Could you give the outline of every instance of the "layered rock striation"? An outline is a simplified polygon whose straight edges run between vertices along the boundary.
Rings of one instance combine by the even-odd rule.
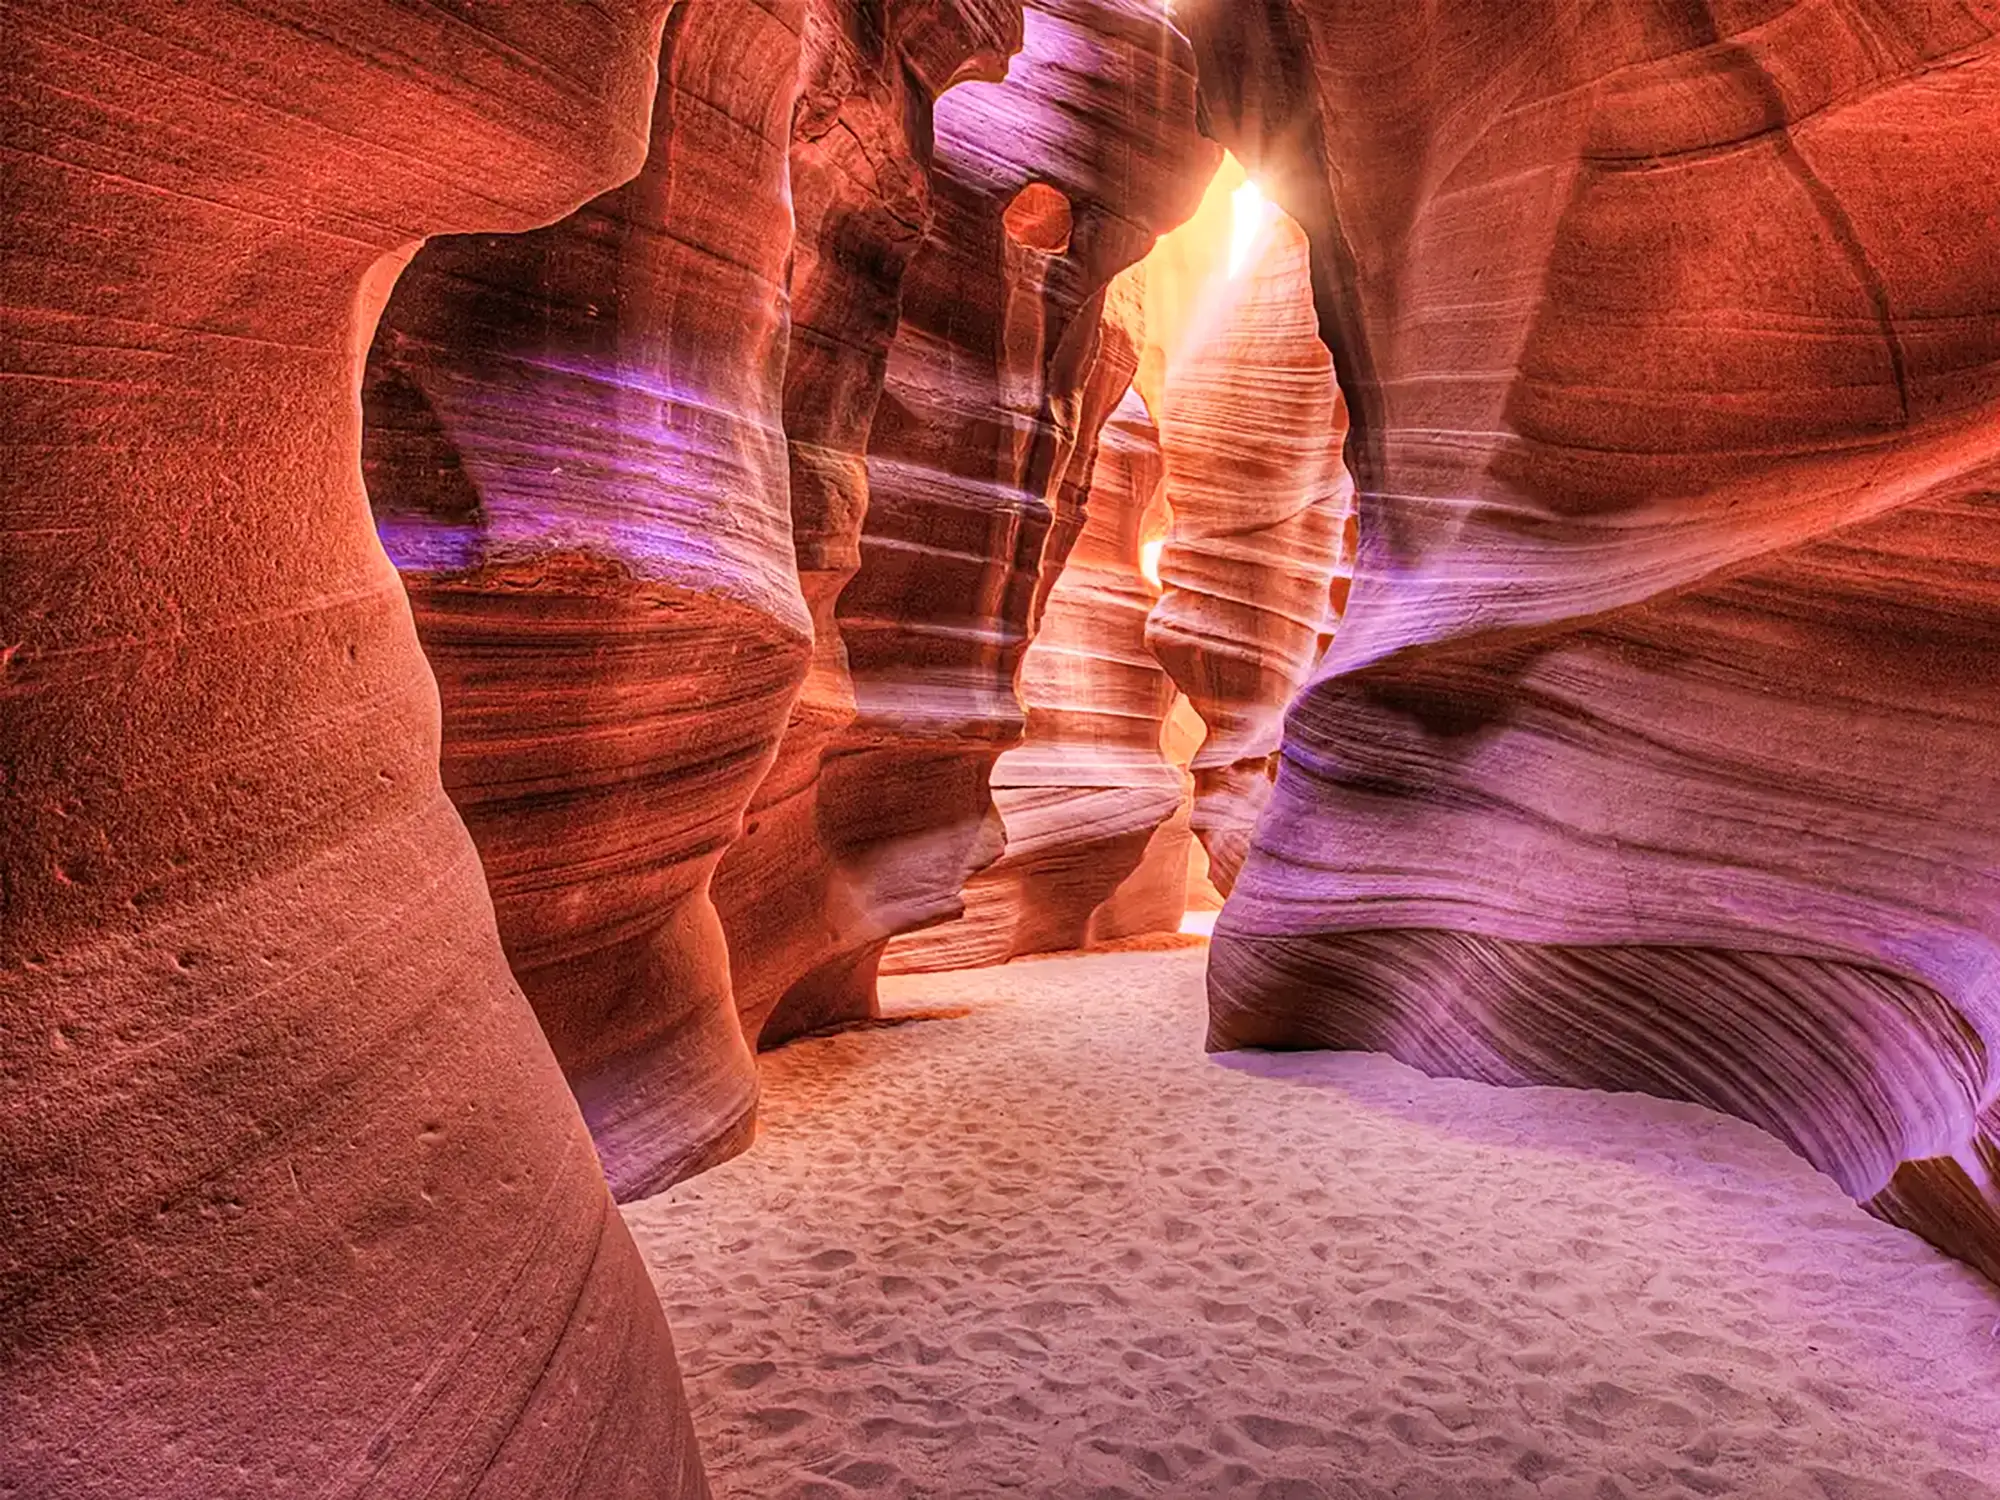
[[[1227,893],[1248,852],[1252,829],[1270,793],[1284,714],[1337,622],[1352,564],[1353,485],[1342,459],[1345,414],[1330,357],[1318,334],[1306,238],[1295,222],[1274,211],[1237,168],[1219,173],[1198,215],[1159,256],[1151,300],[1160,331],[1147,383],[1157,391],[1170,525],[1158,563],[1162,592],[1147,627],[1146,642],[1199,715],[1207,731],[1191,762],[1196,784],[1192,820],[1216,887]]]
[[[972,79],[999,80],[1022,37],[1019,5],[813,0],[807,11],[800,101],[793,122],[790,163],[796,232],[790,281],[792,320],[783,395],[794,558],[813,627],[813,655],[769,769],[754,792],[741,836],[721,861],[713,894],[728,935],[736,1004],[744,1036],[753,1045],[786,992],[829,960],[851,907],[840,842],[821,826],[821,757],[854,719],[853,685],[834,607],[860,563],[860,536],[869,498],[867,449],[901,312],[903,278],[932,218],[933,102],[945,89]]]
[[[1380,1047],[1428,1069],[1503,1082],[1579,1083],[1690,1098],[1763,1124],[1880,1212],[1999,1275],[2000,1043],[2000,687],[1987,665],[2000,641],[2000,262],[1987,252],[2000,191],[2000,55],[1994,7],[1445,5],[1394,15],[1325,3],[1253,8],[1207,0],[1178,12],[1197,38],[1211,118],[1312,234],[1320,311],[1350,402],[1364,523],[1353,616],[1292,714],[1276,791],[1218,933],[1211,976],[1212,1044]]]
[[[362,360],[395,277],[424,236],[543,225],[640,168],[664,4],[485,5],[476,26],[448,7],[127,3],[10,5],[1,363],[9,451],[0,486],[0,1285],[0,1493],[21,1497],[498,1495],[691,1496],[706,1494],[661,1309],[593,1158],[590,1138],[503,955],[476,852],[439,781],[437,699],[398,579],[375,537],[360,474]]]
[[[1143,338],[1143,283],[1135,269],[1119,279],[1106,311],[1093,383],[1124,391],[1097,441],[1086,497],[1075,506],[1083,525],[1051,590],[1022,666],[1019,689],[1027,713],[1023,743],[997,757],[989,782],[1004,834],[1004,853],[964,886],[962,918],[893,940],[883,958],[883,973],[999,964],[1015,956],[1085,947],[1097,936],[1122,936],[1134,930],[1172,930],[1179,922],[1186,889],[1186,849],[1168,833],[1159,852],[1152,846],[1187,798],[1184,774],[1162,752],[1162,728],[1177,691],[1146,646],[1146,620],[1158,595],[1141,562],[1145,543],[1165,531],[1161,457],[1155,425],[1131,382],[1138,369]],[[1151,853],[1170,863],[1178,853],[1178,879],[1127,893],[1120,908],[1100,914]]]
[[[398,284],[375,340],[364,395],[366,476],[383,541],[402,573],[444,704],[444,781],[480,849],[508,957],[575,1092],[618,1197],[644,1196],[740,1148],[752,1130],[756,1070],[735,1018],[726,943],[707,886],[773,754],[809,654],[812,626],[795,574],[783,410],[791,224],[789,159],[806,0],[703,0],[668,20],[645,170],[554,226],[531,234],[451,236],[428,243]]]
[[[745,939],[733,942],[746,1030],[766,1042],[872,1011],[875,969],[889,937],[956,916],[965,880],[1002,851],[989,788],[991,763],[1023,733],[1015,676],[1057,568],[1078,531],[1095,432],[1119,394],[1093,379],[1105,289],[1193,206],[1216,151],[1196,130],[1191,56],[1159,10],[1137,0],[1051,0],[1028,8],[1023,46],[1001,81],[954,88],[936,107],[931,222],[902,279],[902,310],[867,443],[867,507],[856,570],[833,610],[854,693],[853,715],[826,738],[810,788],[813,836],[827,873],[791,936],[776,952],[759,948],[761,887],[748,880],[731,900]],[[781,747],[780,760],[804,787],[806,767]]]

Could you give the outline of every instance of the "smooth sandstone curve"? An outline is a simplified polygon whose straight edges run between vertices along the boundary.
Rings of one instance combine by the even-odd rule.
[[[0,1492],[21,1500],[321,1496],[698,1497],[706,1494],[665,1322],[562,1079],[503,957],[476,855],[439,782],[438,701],[397,578],[374,535],[359,469],[362,359],[394,277],[426,235],[546,224],[640,167],[664,3],[608,3],[559,17],[537,4],[482,6],[477,26],[445,7],[127,2],[10,4],[1,369],[8,412],[0,530],[0,1315]]]
[[[1211,0],[1182,9],[1199,46],[1211,118],[1312,234],[1320,313],[1354,414],[1349,453],[1363,496],[1353,615],[1291,716],[1277,789],[1216,939],[1212,1044],[1379,1046],[1437,1073],[1646,1089],[1735,1112],[1772,1130],[1875,1209],[2000,1277],[2000,869],[2000,683],[1989,670],[2000,628],[2000,261],[1990,253],[2000,170],[2000,7],[1809,3],[1685,7],[1452,4],[1393,15],[1323,3],[1239,6]]]
[[[1146,627],[1147,644],[1198,713],[1208,732],[1190,762],[1196,785],[1191,824],[1207,855],[1210,879],[1226,896],[1247,855],[1253,827],[1270,794],[1283,717],[1338,622],[1353,561],[1354,488],[1342,458],[1346,413],[1314,311],[1307,242],[1299,226],[1267,205],[1239,169],[1224,168],[1194,219],[1161,247],[1148,293],[1159,329],[1144,380],[1159,407],[1165,502],[1172,521],[1158,562],[1162,591]]]
[[[822,759],[856,715],[853,684],[835,611],[840,594],[860,565],[860,536],[869,498],[868,445],[902,308],[902,281],[932,219],[934,103],[942,91],[973,79],[999,80],[1022,37],[1019,5],[902,0],[886,7],[859,0],[814,0],[807,10],[801,93],[790,149],[795,234],[790,285],[792,317],[783,395],[794,556],[814,632],[810,664],[769,768],[751,798],[742,834],[723,857],[714,880],[714,899],[727,935],[736,1007],[746,1042],[757,1045],[772,1014],[795,988],[813,992],[829,962],[838,975],[851,900],[844,843],[826,821],[820,795]]]
[[[481,853],[508,957],[572,1086],[620,1200],[652,1194],[745,1146],[754,1127],[755,1067],[736,1020],[725,939],[708,884],[769,764],[807,664],[812,628],[794,567],[783,409],[792,233],[789,160],[806,0],[702,0],[668,20],[647,162],[639,176],[536,234],[453,236],[428,243],[398,284],[373,344],[365,393],[364,469],[382,538],[403,576],[444,703],[444,780]]]
[[[1086,409],[1104,293],[1115,275],[1140,260],[1159,232],[1189,213],[1217,153],[1197,132],[1191,54],[1161,13],[1138,0],[1048,0],[1027,9],[1023,43],[1001,83],[969,82],[944,95],[936,107],[932,219],[901,280],[903,307],[867,440],[867,512],[859,530],[859,564],[833,609],[853,688],[855,711],[826,741],[813,787],[815,837],[831,868],[786,969],[740,998],[747,1026],[768,1044],[822,1025],[873,1014],[875,969],[890,937],[957,916],[963,884],[1002,850],[988,783],[992,761],[1020,738],[1024,716],[1013,684],[1035,620],[1082,518],[1058,507],[1080,492],[1094,431],[1111,404]]]
[[[1180,812],[1187,795],[1184,773],[1162,753],[1162,729],[1177,690],[1146,646],[1146,620],[1159,594],[1141,566],[1144,543],[1166,529],[1158,432],[1133,384],[1144,342],[1144,265],[1119,277],[1108,300],[1092,384],[1121,395],[1097,442],[1081,512],[1082,524],[1024,656],[1019,683],[1026,717],[1023,742],[994,761],[989,784],[1005,835],[1005,853],[965,884],[962,918],[894,939],[884,954],[881,973],[903,973],[1001,963],[1020,955],[1084,948],[1100,933],[1099,912],[1146,858],[1158,833]],[[1130,899],[1104,923],[1106,937],[1176,929],[1182,915],[1187,857],[1184,841],[1161,854],[1179,853],[1179,880],[1161,888],[1165,899]]]

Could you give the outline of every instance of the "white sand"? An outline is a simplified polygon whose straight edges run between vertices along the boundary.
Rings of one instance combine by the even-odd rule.
[[[710,1470],[722,1497],[979,1496],[1404,1497],[1744,1496],[1748,1500],[2000,1497],[2000,1293],[1912,1237],[1874,1221],[1767,1136],[1704,1111],[1640,1098],[1433,1082],[1382,1057],[1316,1055],[1224,1062],[1201,1055],[1203,949],[1072,958],[890,982],[893,1003],[973,1007],[973,1014],[801,1043],[764,1058],[766,1132],[748,1155],[629,1211],[672,1317]]]

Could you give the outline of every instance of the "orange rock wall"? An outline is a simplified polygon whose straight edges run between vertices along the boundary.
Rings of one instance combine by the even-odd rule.
[[[1132,0],[1048,0],[1027,9],[1024,44],[1001,83],[969,83],[942,97],[935,113],[932,220],[902,279],[902,309],[866,447],[868,495],[857,568],[833,611],[855,696],[852,717],[837,729],[813,725],[826,738],[815,775],[781,745],[779,762],[811,799],[812,841],[826,856],[785,942],[766,944],[765,885],[726,865],[739,1001],[747,1032],[768,1043],[822,1024],[872,1013],[875,969],[889,937],[956,916],[965,880],[1001,852],[1000,826],[988,787],[992,761],[1019,739],[1025,722],[1014,679],[1060,561],[1077,532],[1095,430],[1112,401],[1091,396],[1104,294],[1112,279],[1191,209],[1216,153],[1196,132],[1189,53],[1155,7]]]
[[[1207,731],[1191,762],[1196,789],[1191,823],[1207,854],[1209,878],[1226,894],[1242,865],[1257,818],[1269,795],[1283,716],[1337,621],[1352,563],[1353,487],[1341,458],[1346,418],[1330,358],[1318,332],[1305,236],[1293,222],[1263,205],[1233,163],[1212,184],[1199,215],[1158,252],[1148,292],[1156,342],[1142,376],[1160,413],[1166,500],[1172,521],[1159,562],[1163,591],[1147,626],[1147,644],[1196,709]]]
[[[1024,657],[1019,688],[1027,713],[1023,743],[999,756],[991,771],[992,798],[1004,831],[1004,854],[964,885],[962,918],[895,939],[883,957],[884,973],[1003,963],[1014,956],[1084,947],[1099,932],[1098,913],[1146,858],[1156,835],[1179,812],[1186,795],[1183,774],[1161,752],[1162,725],[1176,691],[1146,647],[1145,624],[1158,593],[1142,572],[1141,547],[1148,536],[1163,530],[1162,465],[1156,428],[1132,384],[1143,346],[1143,267],[1121,276],[1107,304],[1093,383],[1122,394],[1098,441],[1085,498],[1077,506],[1084,520]],[[1186,853],[1181,845],[1178,890],[1170,882],[1164,899],[1135,891],[1104,924],[1107,936],[1177,927],[1184,897]]]
[[[837,954],[853,908],[841,843],[822,825],[821,759],[854,719],[854,688],[835,604],[860,564],[860,537],[869,497],[867,450],[903,305],[903,280],[932,220],[933,94],[970,79],[999,80],[1022,36],[1019,6],[962,6],[948,14],[935,5],[899,4],[886,10],[854,0],[814,0],[805,34],[802,95],[794,120],[790,156],[796,232],[791,280],[792,324],[783,396],[794,557],[815,632],[810,667],[777,746],[774,762],[754,792],[741,836],[720,863],[713,894],[728,935],[735,1002],[743,1035],[754,1046],[785,993]]]
[[[1683,6],[1450,3],[1395,11],[1304,0],[1285,9],[1201,0],[1177,11],[1198,42],[1210,119],[1312,235],[1320,313],[1348,395],[1363,531],[1351,616],[1290,718],[1278,786],[1218,931],[1211,969],[1212,1044],[1380,1047],[1428,1069],[1492,1080],[1642,1089],[1735,1112],[1773,1131],[1878,1211],[2000,1275],[2000,1005],[2000,733],[2000,322],[2000,259],[1987,252],[2000,191],[2000,7],[1809,3]]]
[[[545,225],[640,169],[664,3],[486,6],[476,30],[448,9],[365,3],[10,4],[0,362],[10,448],[0,485],[0,1175],[0,1488],[20,1497],[197,1500],[278,1495],[706,1495],[658,1300],[594,1161],[589,1135],[504,957],[476,853],[439,780],[438,702],[403,591],[373,529],[360,473],[362,362],[395,278],[425,236]]]
[[[706,888],[782,731],[810,646],[811,625],[794,571],[782,412],[791,224],[788,160],[806,5],[704,0],[668,20],[647,165],[637,178],[536,234],[445,237],[427,244],[398,284],[374,343],[364,395],[366,477],[384,542],[401,570],[444,703],[444,781],[479,847],[509,958],[578,1097],[617,1195],[641,1197],[741,1147],[750,1135],[757,1077],[734,1015],[724,937]]]

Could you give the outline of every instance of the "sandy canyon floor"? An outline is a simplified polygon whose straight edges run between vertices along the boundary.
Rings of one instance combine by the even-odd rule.
[[[2000,1293],[1907,1234],[1875,1222],[1768,1136],[1702,1110],[1635,1097],[1433,1081],[1379,1056],[1203,1056],[1203,949],[1059,959],[887,982],[889,1008],[967,1013],[799,1043],[763,1058],[765,1130],[749,1154],[628,1212],[673,1319],[705,1454],[724,1498],[1244,1496],[1254,1500],[1741,1496],[1749,1500],[1963,1500],[2000,1496]]]

